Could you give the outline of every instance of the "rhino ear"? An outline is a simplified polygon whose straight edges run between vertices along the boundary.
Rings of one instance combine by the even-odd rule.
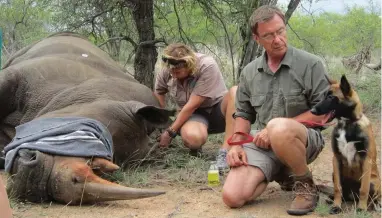
[[[172,121],[170,117],[175,115],[176,110],[172,110],[162,109],[158,107],[149,105],[144,105],[146,104],[136,102],[133,112],[137,115],[141,117],[145,120],[147,121],[154,126],[158,128],[166,128],[170,125]]]

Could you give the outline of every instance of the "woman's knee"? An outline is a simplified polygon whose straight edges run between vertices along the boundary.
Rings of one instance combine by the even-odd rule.
[[[197,149],[201,147],[202,145],[206,143],[208,135],[207,130],[201,130],[200,128],[194,127],[195,128],[182,129],[181,132],[181,136],[183,141],[185,145],[191,149]]]
[[[221,104],[221,111],[224,116],[226,116],[227,113],[231,113],[228,115],[231,117],[235,110],[235,100],[237,88],[237,86],[234,86],[229,89],[229,90],[225,95]]]
[[[234,99],[235,99],[238,86],[234,86],[230,88],[229,91],[229,95]]]

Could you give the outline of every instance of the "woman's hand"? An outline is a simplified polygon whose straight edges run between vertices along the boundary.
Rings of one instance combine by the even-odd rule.
[[[161,134],[160,139],[159,146],[162,147],[168,147],[172,140],[172,139],[168,132],[166,131],[165,131]]]

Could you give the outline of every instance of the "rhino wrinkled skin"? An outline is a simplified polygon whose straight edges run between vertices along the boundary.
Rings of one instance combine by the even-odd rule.
[[[52,35],[22,49],[12,56],[4,66],[0,75],[0,119],[0,151],[10,142],[15,134],[15,127],[37,118],[62,117],[82,117],[94,119],[106,126],[112,137],[114,152],[113,162],[100,158],[88,159],[90,158],[54,156],[33,151],[23,151],[19,159],[33,156],[36,166],[30,169],[44,169],[44,172],[33,172],[29,174],[44,175],[40,179],[45,181],[34,181],[35,178],[25,177],[20,171],[27,169],[21,164],[15,164],[10,174],[15,174],[8,183],[8,192],[19,193],[17,197],[33,201],[44,200],[53,200],[67,204],[91,203],[97,201],[132,199],[154,196],[164,192],[129,188],[110,182],[99,177],[102,173],[116,171],[125,162],[142,158],[149,150],[149,140],[148,135],[156,128],[165,128],[173,112],[159,108],[159,104],[152,92],[149,88],[139,83],[103,51],[84,38],[76,34],[66,32]],[[37,192],[43,192],[44,197],[25,194],[32,187],[38,187]],[[30,184],[29,188],[23,185],[15,184]],[[17,181],[27,179],[25,182]]]

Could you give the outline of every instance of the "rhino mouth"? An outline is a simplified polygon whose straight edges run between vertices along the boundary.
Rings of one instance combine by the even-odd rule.
[[[49,184],[49,180],[52,170],[54,163],[53,156],[45,154],[36,150],[20,149],[16,158],[13,165],[12,169],[12,173],[8,180],[7,191],[9,195],[18,199],[21,199],[33,202],[43,202],[52,200],[52,198],[49,194],[50,191],[48,190]]]

